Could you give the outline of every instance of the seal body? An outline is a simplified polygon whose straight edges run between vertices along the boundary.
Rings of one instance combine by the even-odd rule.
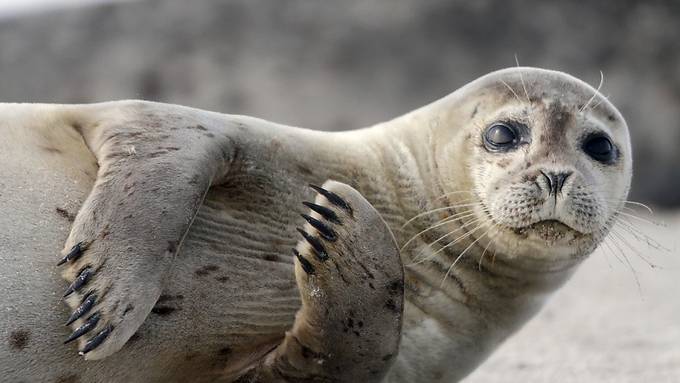
[[[331,133],[288,127],[245,116],[222,115],[178,106],[132,101],[87,105],[1,105],[0,188],[2,282],[2,330],[6,340],[0,347],[0,373],[11,381],[234,381],[245,378],[284,340],[287,331],[308,319],[299,308],[315,289],[299,287],[302,266],[291,251],[301,239],[295,228],[304,222],[299,214],[308,211],[300,202],[313,200],[314,191],[305,185],[332,179],[352,186],[374,207],[394,235],[405,267],[403,321],[398,354],[373,355],[371,350],[357,350],[363,358],[389,361],[383,382],[444,382],[462,378],[538,310],[548,294],[562,285],[605,234],[630,186],[630,150],[625,123],[614,107],[582,82],[559,72],[522,68],[493,73],[430,105],[392,121],[358,131]],[[568,230],[551,221],[568,222],[575,206],[558,207],[539,176],[544,169],[567,167],[573,174],[563,194],[591,193],[599,220],[584,218]],[[483,149],[483,128],[510,117],[532,127],[529,144],[510,154],[493,155]],[[552,212],[526,210],[532,227],[511,226],[513,214],[494,211],[514,201],[496,202],[495,187],[513,183],[527,191],[515,200],[554,201]],[[581,150],[585,130],[606,131],[620,152],[620,160],[612,164],[591,163]],[[93,322],[88,336],[77,341],[87,360],[62,342],[71,332],[63,324],[72,313],[60,301],[77,310],[94,295],[93,309],[70,324],[78,329]],[[54,257],[66,239],[66,265],[63,282]],[[64,299],[64,288],[79,279],[85,282]],[[538,226],[558,231],[560,238],[546,237]],[[597,183],[596,191],[577,189],[585,182]],[[326,326],[320,316],[310,326],[317,329]],[[389,250],[390,240],[375,245]],[[355,247],[369,247],[370,238]],[[348,320],[342,324],[352,336]]]

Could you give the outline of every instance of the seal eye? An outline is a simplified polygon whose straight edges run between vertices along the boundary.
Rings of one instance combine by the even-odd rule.
[[[614,163],[617,154],[614,146],[608,137],[601,135],[595,135],[586,139],[583,145],[583,149],[589,156],[598,161],[604,163]]]
[[[519,140],[517,132],[515,128],[505,123],[495,123],[487,129],[484,135],[484,141],[488,150],[496,151],[506,149],[516,146]]]

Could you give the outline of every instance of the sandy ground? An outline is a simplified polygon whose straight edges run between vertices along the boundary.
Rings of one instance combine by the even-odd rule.
[[[605,246],[598,249],[569,282],[553,296],[546,306],[535,318],[497,350],[481,367],[466,379],[464,383],[525,382],[655,382],[680,382],[680,214],[661,214],[654,217],[656,221],[665,222],[666,228],[655,228],[645,224],[639,225],[669,250],[659,252],[629,238],[629,242],[639,248],[644,255],[660,267],[652,269],[631,251],[626,251],[640,284],[624,261],[617,260]]]

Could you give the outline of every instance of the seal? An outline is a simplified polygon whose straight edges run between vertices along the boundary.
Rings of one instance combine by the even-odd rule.
[[[608,233],[630,188],[632,161],[627,125],[614,106],[589,85],[564,73],[534,68],[513,68],[487,74],[440,100],[391,121],[355,131],[329,133],[284,126],[251,117],[218,114],[185,107],[139,101],[125,101],[85,105],[1,104],[0,151],[1,212],[0,281],[4,291],[0,326],[7,339],[0,349],[0,373],[11,381],[220,381],[447,382],[462,379],[486,358],[492,350],[537,312],[549,294],[561,286]],[[59,263],[67,283],[60,282],[54,263]],[[58,262],[52,253],[67,238]],[[61,295],[72,311],[60,310]]]

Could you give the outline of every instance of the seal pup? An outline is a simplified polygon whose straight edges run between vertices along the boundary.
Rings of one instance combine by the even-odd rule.
[[[440,100],[394,120],[365,129],[339,133],[318,132],[278,125],[251,117],[223,115],[177,106],[134,101],[86,105],[2,105],[2,181],[7,192],[2,202],[4,239],[2,245],[4,299],[2,325],[8,341],[0,351],[0,370],[9,380],[154,381],[267,381],[316,379],[335,381],[443,382],[461,379],[486,358],[491,351],[537,311],[548,294],[563,284],[609,229],[629,190],[632,162],[627,127],[619,112],[590,86],[564,73],[531,68],[513,68],[486,75]],[[62,261],[69,314],[59,309],[59,286],[49,254],[68,233]],[[332,218],[346,213],[344,202],[359,215],[352,225],[337,227]],[[79,360],[71,345],[60,345],[63,338],[73,340],[88,361]],[[367,324],[383,323],[377,335],[363,330]],[[74,329],[69,336],[59,324],[60,318]],[[404,284],[397,283],[402,261],[405,266]],[[379,269],[381,284],[367,285]],[[323,194],[300,210],[300,201],[311,201],[315,192]],[[319,285],[305,283],[321,276]],[[326,187],[309,189],[308,182]],[[379,350],[381,339],[391,339]],[[295,231],[304,222],[303,235]]]

